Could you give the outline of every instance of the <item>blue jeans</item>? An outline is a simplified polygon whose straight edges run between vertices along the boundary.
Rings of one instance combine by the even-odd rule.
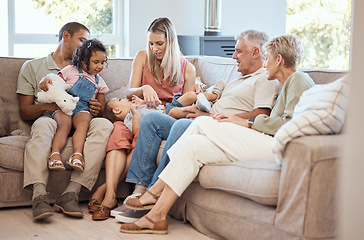
[[[154,184],[158,180],[158,176],[169,162],[169,158],[166,152],[179,138],[185,131],[193,120],[185,119],[177,120],[165,114],[158,112],[150,112],[145,114],[141,122],[138,139],[135,147],[127,175],[126,182],[129,182],[141,185],[148,188]],[[164,148],[159,166],[157,167],[156,161],[160,145],[163,140],[167,140],[166,144]]]

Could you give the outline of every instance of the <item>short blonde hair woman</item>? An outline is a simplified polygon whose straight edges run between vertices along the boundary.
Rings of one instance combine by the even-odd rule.
[[[213,163],[228,163],[237,161],[254,160],[275,161],[275,157],[271,150],[271,144],[273,136],[280,126],[291,119],[294,108],[303,92],[313,86],[314,82],[307,74],[297,71],[297,66],[302,55],[302,46],[298,38],[292,35],[285,35],[272,39],[265,47],[267,54],[267,59],[265,65],[267,69],[268,80],[277,80],[284,85],[270,116],[261,114],[256,117],[254,123],[250,122],[235,115],[220,113],[212,118],[203,116],[194,120],[185,132],[168,151],[170,162],[161,173],[158,180],[148,190],[145,194],[138,198],[126,200],[125,206],[133,210],[152,208],[146,215],[134,223],[126,223],[121,225],[121,231],[127,233],[167,233],[168,225],[167,214],[174,203],[192,182],[198,174],[203,165]]]

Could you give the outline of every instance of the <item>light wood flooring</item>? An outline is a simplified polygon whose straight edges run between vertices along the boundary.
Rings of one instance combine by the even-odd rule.
[[[87,211],[87,202],[80,203],[84,213],[84,219],[77,219],[68,217],[61,213],[54,213],[54,215],[42,222],[36,222],[33,220],[31,207],[6,208],[0,209],[0,240],[35,239],[45,239],[49,240],[54,239],[81,239],[79,240],[88,239],[113,239],[154,240],[161,239],[186,240],[184,239],[193,240],[193,239],[204,240],[211,239],[200,233],[189,224],[184,224],[181,221],[168,217],[169,224],[168,235],[140,234],[124,234],[119,231],[121,225],[114,218],[110,218],[104,221],[93,221],[90,214]]]

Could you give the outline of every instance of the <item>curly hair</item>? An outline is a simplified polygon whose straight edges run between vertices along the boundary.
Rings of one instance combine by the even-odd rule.
[[[102,43],[102,42],[96,39],[90,39],[92,40],[87,40],[83,42],[81,46],[76,50],[76,53],[72,60],[72,65],[73,65],[79,68],[82,68],[82,62],[86,63],[86,67],[87,71],[89,71],[90,59],[92,55],[93,52],[100,51],[104,52],[106,56],[106,58],[105,62],[107,62],[107,52],[105,47]]]

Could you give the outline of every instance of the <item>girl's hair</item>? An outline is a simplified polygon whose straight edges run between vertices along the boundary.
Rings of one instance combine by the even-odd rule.
[[[107,54],[106,49],[102,42],[96,39],[90,39],[92,40],[87,40],[83,42],[81,46],[76,50],[76,53],[72,60],[72,65],[73,65],[79,68],[82,68],[82,62],[86,63],[86,67],[87,71],[89,71],[90,59],[92,55],[93,52],[100,51],[104,52],[106,56],[106,58],[105,62],[107,62]]]
[[[284,35],[277,37],[274,38],[270,41],[264,45],[264,48],[272,54],[272,56],[276,58],[279,54],[281,54],[285,62],[284,66],[288,68],[297,68],[302,58],[303,58],[304,52],[303,46],[300,40],[296,35],[292,34],[288,35]]]
[[[117,121],[120,121],[120,119],[116,117],[113,111],[113,107],[112,109],[108,104],[110,100],[105,104],[103,115],[103,117],[108,119],[109,120],[113,123]]]
[[[175,28],[171,21],[167,18],[156,18],[150,25],[147,30],[147,32],[150,32],[162,34],[166,37],[166,50],[161,65],[158,64],[156,56],[152,52],[149,42],[147,45],[148,61],[148,67],[155,79],[158,84],[161,84],[162,80],[164,80],[170,77],[170,85],[175,86],[179,84],[181,77],[181,64],[180,60],[181,54],[179,46]],[[164,72],[164,79],[161,79],[161,67]]]
[[[235,37],[235,41],[236,40],[244,39],[246,43],[250,50],[254,47],[255,47],[259,48],[261,55],[262,58],[265,58],[265,51],[263,47],[264,44],[268,41],[269,41],[269,36],[264,32],[259,31],[255,30],[246,30]]]

